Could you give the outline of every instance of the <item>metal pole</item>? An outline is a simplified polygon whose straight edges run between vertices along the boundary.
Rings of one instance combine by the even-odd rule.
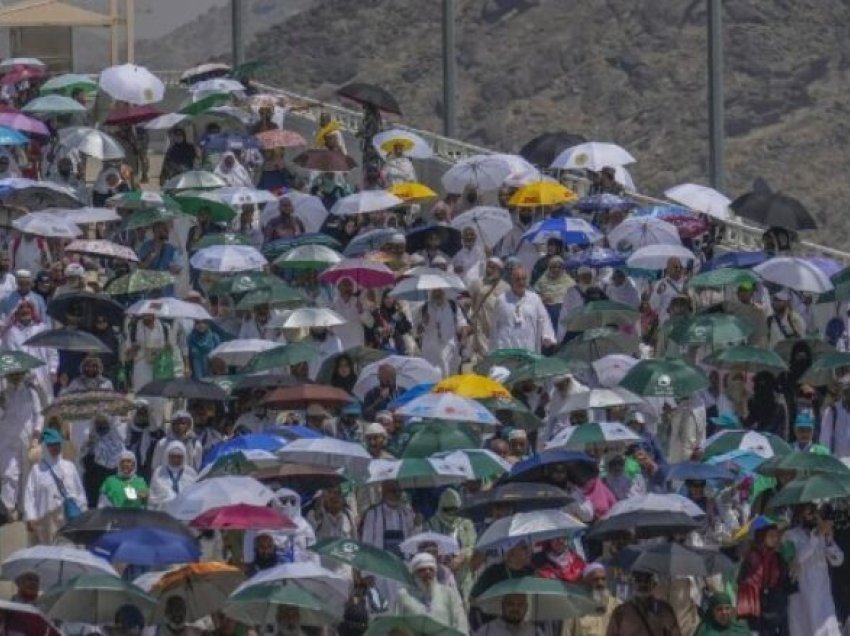
[[[243,0],[231,0],[231,22],[233,67],[238,66],[244,62],[243,25],[242,13],[243,7]]]
[[[135,0],[126,0],[126,20],[127,42],[127,59],[128,63],[134,63],[135,59]]]
[[[442,17],[443,37],[443,109],[444,135],[451,138],[455,138],[457,121],[456,108],[456,60],[455,37],[455,0],[443,0],[443,13]]]
[[[725,184],[724,151],[724,103],[723,80],[723,40],[722,17],[722,0],[707,0],[708,28],[708,75],[709,131],[710,144],[709,153],[709,167],[710,181],[713,188],[723,191]]]

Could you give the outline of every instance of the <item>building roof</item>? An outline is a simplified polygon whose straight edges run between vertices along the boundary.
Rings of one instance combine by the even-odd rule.
[[[108,15],[98,13],[56,0],[27,0],[0,9],[0,27],[67,26],[72,27],[110,26],[114,20]]]

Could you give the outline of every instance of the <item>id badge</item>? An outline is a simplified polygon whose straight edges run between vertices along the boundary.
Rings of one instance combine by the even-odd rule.
[[[136,489],[132,486],[126,486],[125,489],[125,495],[128,500],[135,500],[138,498]]]

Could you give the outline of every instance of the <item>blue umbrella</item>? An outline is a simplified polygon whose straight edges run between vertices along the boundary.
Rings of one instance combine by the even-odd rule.
[[[230,133],[219,133],[205,137],[201,144],[203,148],[206,152],[220,152],[249,149],[260,149],[260,142],[253,136]]]
[[[250,450],[264,450],[273,453],[280,449],[286,444],[286,440],[276,435],[268,434],[248,434],[237,436],[231,439],[214,445],[204,454],[203,462],[203,466],[213,462],[221,456],[239,451]]]
[[[755,472],[758,467],[766,461],[765,458],[749,450],[737,449],[725,453],[714,456],[705,461],[708,465],[727,466],[731,465],[737,467],[743,474],[751,474]]]
[[[573,205],[572,208],[584,213],[603,212],[618,210],[627,211],[637,206],[634,202],[614,194],[607,193],[585,196]]]
[[[597,269],[608,267],[621,267],[625,264],[626,258],[624,255],[609,248],[593,247],[571,257],[565,264],[567,269],[576,269],[582,266]]]
[[[697,216],[693,211],[688,208],[682,206],[667,204],[658,205],[643,207],[638,209],[634,212],[634,216],[651,217],[664,219],[670,216],[684,216],[693,217]]]
[[[587,245],[603,238],[602,233],[594,226],[583,219],[568,217],[546,219],[537,223],[523,235],[522,239],[538,243],[551,238],[559,239],[568,245]]]
[[[398,396],[387,405],[387,410],[394,410],[421,396],[431,392],[431,391],[435,385],[434,383],[423,383],[414,386]]]
[[[281,437],[287,441],[291,441],[297,439],[316,439],[326,437],[322,433],[306,426],[298,425],[287,425],[285,426],[277,426],[265,429],[267,434]]]
[[[547,481],[546,476],[549,467],[558,464],[569,464],[577,480],[582,482],[598,473],[597,461],[585,452],[556,449],[557,450],[547,450],[532,456],[514,465],[509,473],[502,478],[503,481]]]
[[[770,255],[762,251],[739,251],[737,252],[729,252],[713,259],[705,263],[700,270],[702,272],[710,271],[722,268],[751,268],[764,262],[770,258]]]
[[[14,129],[4,126],[0,126],[0,145],[4,146],[9,145],[23,145],[29,142],[28,138],[20,132]]]
[[[196,542],[182,535],[160,529],[140,528],[104,533],[89,549],[95,554],[113,562],[150,567],[170,564],[195,562],[200,559],[201,552]]]
[[[719,465],[708,464],[692,461],[686,461],[670,465],[666,477],[667,481],[684,481],[688,480],[705,481],[713,480],[734,481],[735,477],[731,472]]]
[[[380,229],[371,230],[359,235],[352,239],[346,247],[343,253],[345,257],[359,257],[371,251],[377,250],[387,243],[393,235],[399,233],[399,230],[391,228],[378,228]]]

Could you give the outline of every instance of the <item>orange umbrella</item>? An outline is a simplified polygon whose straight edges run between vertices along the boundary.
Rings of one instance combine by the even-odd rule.
[[[163,601],[174,594],[185,599],[187,607],[186,622],[193,622],[218,610],[226,604],[230,595],[241,583],[245,577],[240,569],[220,562],[203,562],[189,564],[165,574],[152,586],[150,593]],[[165,603],[160,601],[153,619],[158,621]]]
[[[447,377],[437,384],[431,391],[437,393],[453,393],[473,400],[493,398],[511,398],[511,394],[502,384],[488,377],[475,374],[462,374]]]
[[[294,131],[283,129],[274,129],[258,133],[256,137],[260,143],[263,149],[286,148],[302,146],[306,146],[307,142],[303,136]]]
[[[435,191],[426,185],[416,182],[404,182],[395,184],[388,188],[388,192],[397,196],[407,202],[412,202],[428,200],[439,196]]]

